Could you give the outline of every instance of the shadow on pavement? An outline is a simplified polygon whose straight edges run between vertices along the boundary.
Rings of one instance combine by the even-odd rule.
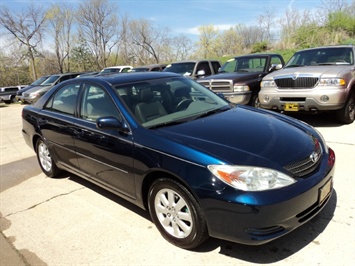
[[[121,197],[118,196],[100,187],[99,186],[71,173],[66,173],[66,171],[64,175],[63,173],[63,178],[65,178],[69,177],[69,181],[70,180],[88,188],[89,189],[109,199],[131,211],[150,221],[151,221],[148,211],[144,210],[130,202]]]
[[[322,244],[314,239],[324,231],[334,215],[337,202],[337,195],[335,189],[325,208],[314,218],[295,230],[284,236],[269,243],[258,246],[249,246],[212,238],[196,249],[191,251],[200,253],[209,252],[216,249],[220,249],[219,253],[231,257],[254,263],[270,263],[280,261],[288,257],[304,248],[311,243],[318,245]],[[151,221],[149,213],[124,199],[90,182],[75,175],[66,173],[63,177],[69,177],[69,179],[82,185],[111,200],[146,219]]]

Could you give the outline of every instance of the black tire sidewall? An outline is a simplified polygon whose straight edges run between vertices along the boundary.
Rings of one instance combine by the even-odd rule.
[[[355,94],[352,92],[349,96],[345,104],[345,106],[336,112],[337,118],[338,121],[345,124],[350,124],[355,121],[353,120],[355,119],[350,118],[349,109],[350,104],[353,104],[354,106],[355,98]]]

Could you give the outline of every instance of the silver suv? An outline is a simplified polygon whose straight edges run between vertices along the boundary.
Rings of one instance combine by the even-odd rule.
[[[340,123],[349,124],[354,121],[355,113],[355,70],[354,59],[355,49],[353,45],[336,45],[303,50],[296,52],[283,69],[265,76],[262,81],[261,85],[261,89],[259,93],[260,107],[267,109],[277,110],[287,112],[315,112],[332,111],[336,113],[337,119]]]

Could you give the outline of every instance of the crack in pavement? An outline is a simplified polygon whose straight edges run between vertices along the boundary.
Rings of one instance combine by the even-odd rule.
[[[19,213],[25,212],[32,209],[37,207],[54,199],[62,196],[66,196],[80,190],[85,189],[85,187],[80,187],[80,188],[70,191],[69,192],[56,195],[42,202],[36,204],[24,210],[18,211],[19,212],[10,213],[5,216],[1,217],[0,218],[6,218],[15,215]]]

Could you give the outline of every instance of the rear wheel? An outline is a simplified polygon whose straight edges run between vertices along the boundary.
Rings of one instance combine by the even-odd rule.
[[[156,180],[150,188],[148,201],[150,214],[153,221],[164,238],[176,246],[187,249],[191,249],[196,247],[203,243],[208,237],[207,227],[203,212],[197,201],[186,188],[179,183],[170,179],[162,178],[163,179]]]
[[[45,142],[41,139],[39,139],[36,144],[36,152],[38,161],[41,168],[44,173],[49,177],[54,177],[58,175],[60,171],[55,164],[52,158],[48,148]]]
[[[355,114],[355,95],[353,91],[349,96],[343,108],[336,111],[337,120],[341,123],[346,124],[352,124],[350,123],[354,122]]]

